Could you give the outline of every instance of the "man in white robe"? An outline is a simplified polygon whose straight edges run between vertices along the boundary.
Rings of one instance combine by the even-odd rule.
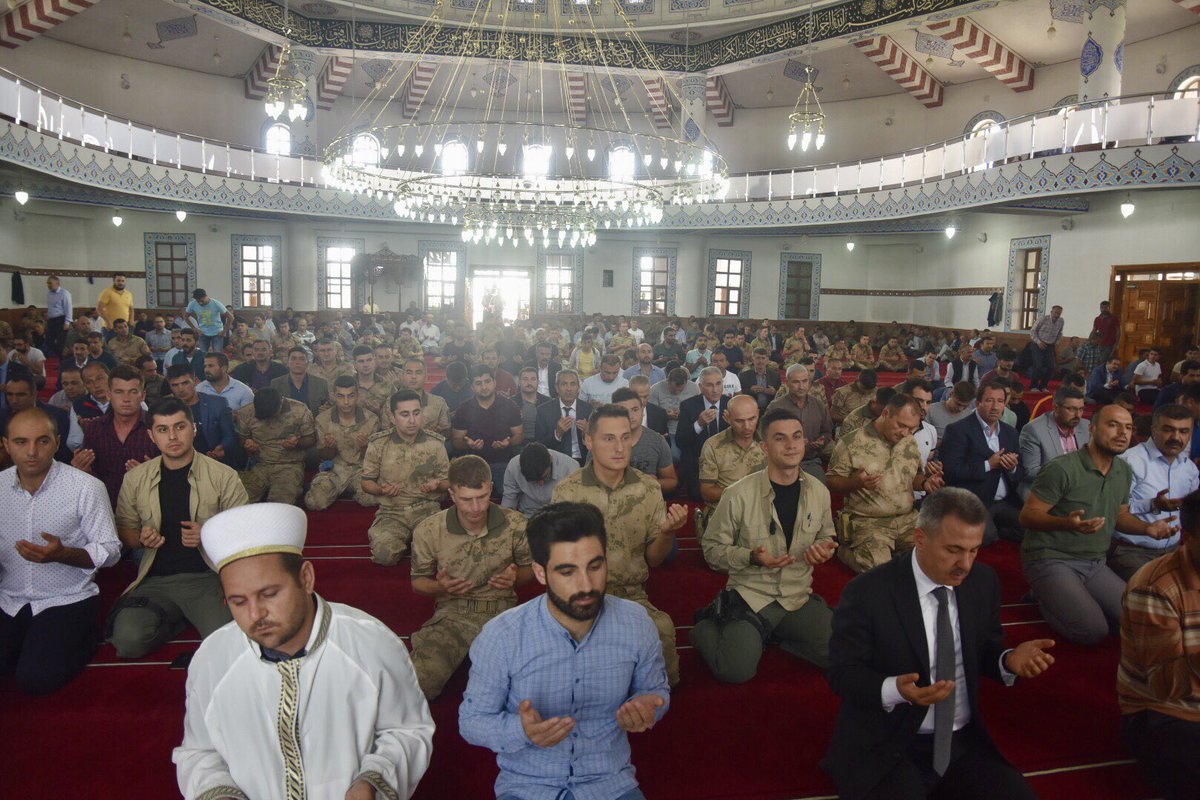
[[[224,595],[235,620],[206,637],[189,666],[184,741],[173,753],[179,786],[186,800],[398,800],[411,797],[430,762],[434,725],[404,645],[382,622],[350,606],[329,602],[314,593],[315,573],[312,563],[301,559],[307,524],[304,512],[295,506],[265,503],[230,509],[210,519],[201,530],[202,545],[219,569]]]

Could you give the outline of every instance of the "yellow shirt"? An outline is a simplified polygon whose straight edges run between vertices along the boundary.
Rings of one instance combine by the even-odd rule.
[[[594,351],[581,351],[579,355],[578,364],[578,371],[582,377],[589,377],[597,371],[594,356]]]
[[[128,322],[132,328],[134,321],[134,301],[132,293],[127,289],[117,291],[114,287],[110,286],[102,292],[97,302],[97,309],[103,319],[106,328],[112,328],[116,320],[122,319]]]

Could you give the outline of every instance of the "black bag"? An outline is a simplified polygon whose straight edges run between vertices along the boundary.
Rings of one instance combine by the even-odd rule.
[[[745,621],[750,623],[759,633],[765,649],[769,636],[765,625],[760,616],[751,609],[739,593],[732,589],[725,589],[719,593],[712,603],[696,612],[694,619],[695,624],[707,619],[713,619],[719,627],[737,621]]]

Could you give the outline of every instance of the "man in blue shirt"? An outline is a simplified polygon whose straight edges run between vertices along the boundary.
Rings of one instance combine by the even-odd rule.
[[[197,288],[193,293],[193,300],[185,307],[183,315],[188,323],[199,330],[201,334],[199,348],[203,353],[224,351],[224,339],[228,336],[232,323],[233,317],[221,302],[209,297],[204,289]]]
[[[187,365],[178,364],[168,368],[167,381],[171,394],[191,409],[195,430],[194,446],[196,451],[235,469],[243,465],[244,455],[241,451],[230,406],[226,399],[217,395],[199,392],[195,376]]]
[[[65,337],[65,327],[73,321],[73,303],[71,293],[62,287],[58,276],[52,275],[47,277],[47,308],[46,335],[46,352],[61,354]]]
[[[552,503],[533,515],[527,530],[535,577],[547,588],[546,594],[505,612],[486,624],[472,645],[470,678],[459,713],[460,733],[468,742],[495,750],[500,771],[495,787],[498,800],[645,800],[636,782],[627,734],[648,730],[664,715],[669,704],[669,691],[659,635],[647,612],[637,603],[605,595],[608,567],[606,557],[607,536],[601,511],[588,503]]]

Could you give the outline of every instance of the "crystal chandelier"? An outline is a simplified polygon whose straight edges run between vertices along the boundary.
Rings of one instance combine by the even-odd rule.
[[[304,81],[295,76],[295,66],[291,59],[291,46],[285,43],[274,76],[268,80],[268,87],[265,102],[266,113],[273,119],[278,120],[286,113],[290,121],[295,122],[303,118],[307,113],[307,89]]]
[[[570,247],[594,245],[599,230],[636,228],[660,223],[667,207],[722,199],[728,187],[727,166],[699,126],[683,112],[664,129],[656,129],[651,103],[644,84],[660,86],[667,102],[683,106],[673,81],[661,72],[617,0],[553,2],[521,21],[534,26],[513,28],[509,0],[480,0],[469,23],[446,22],[440,3],[416,35],[425,50],[412,61],[395,62],[324,152],[323,180],[338,189],[392,202],[396,214],[405,220],[461,225],[463,242]],[[638,68],[613,69],[604,55],[615,46],[598,32],[600,2],[609,3],[623,29],[621,40],[644,55]],[[420,62],[441,62],[428,105],[404,120],[409,84]],[[443,36],[462,42],[455,61],[429,56],[428,49]],[[603,66],[575,66],[574,60]]]
[[[813,43],[812,39],[813,25],[813,5],[810,1],[808,25],[808,58],[804,68],[805,72],[804,84],[789,119],[790,124],[787,142],[789,151],[794,150],[798,136],[798,128],[801,151],[806,151],[811,143],[820,151],[825,142],[825,115],[821,106],[818,93],[813,84],[813,69],[812,65]]]

